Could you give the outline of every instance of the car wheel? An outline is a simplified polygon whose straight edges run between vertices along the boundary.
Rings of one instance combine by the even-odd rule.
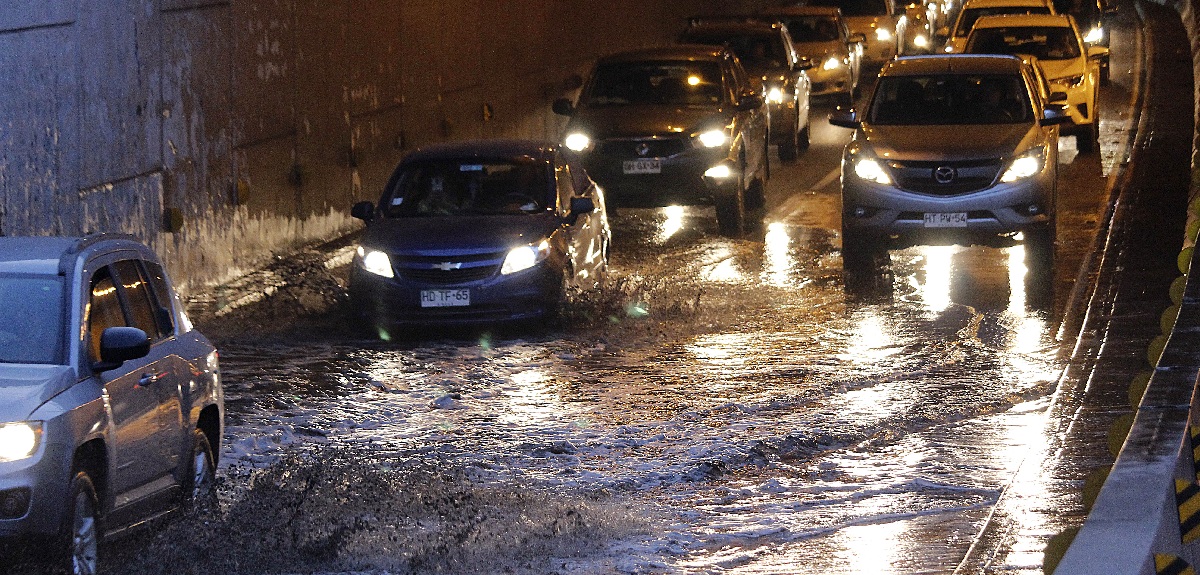
[[[1092,122],[1088,125],[1083,127],[1081,131],[1076,134],[1076,146],[1078,151],[1082,153],[1090,153],[1096,151],[1098,147],[1099,129],[1099,117],[1098,113],[1094,113]]]
[[[798,146],[800,150],[806,150],[809,148],[811,139],[810,129],[810,125],[806,124],[800,132],[798,140]]]
[[[197,428],[193,433],[193,446],[192,453],[183,484],[183,491],[186,506],[203,508],[215,504],[215,463],[211,445],[206,434]]]
[[[745,232],[745,216],[746,212],[745,199],[745,166],[743,161],[740,178],[733,192],[728,194],[720,195],[715,198],[715,206],[720,234],[728,236],[742,236]]]
[[[1025,233],[1026,241],[1026,255],[1027,265],[1033,273],[1043,273],[1052,268],[1054,259],[1057,230],[1055,219],[1048,223],[1031,229]]]
[[[94,575],[98,568],[98,550],[101,531],[97,497],[94,485],[89,475],[83,471],[76,471],[70,485],[70,512],[66,515],[65,536],[65,557],[64,566],[70,575]]]
[[[893,284],[888,251],[884,239],[849,230],[843,225],[842,249],[844,289],[847,293],[860,300],[874,300],[885,299],[890,296],[893,290]]]
[[[796,120],[793,124],[790,134],[786,141],[781,143],[778,149],[779,159],[783,162],[792,162],[798,157],[799,139],[799,114],[797,110]]]
[[[1101,62],[1099,70],[1099,80],[1101,86],[1109,86],[1111,82],[1110,79],[1110,67],[1108,59]]]

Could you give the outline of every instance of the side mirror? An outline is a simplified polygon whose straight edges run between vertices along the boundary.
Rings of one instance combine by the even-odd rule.
[[[594,200],[590,197],[584,197],[573,197],[570,199],[569,212],[565,220],[569,225],[574,225],[580,216],[596,212],[596,206]]]
[[[1060,91],[1055,91],[1050,93],[1048,100],[1048,102],[1053,103],[1064,102],[1068,101],[1068,96],[1066,92]]]
[[[143,330],[133,327],[118,326],[106,328],[101,334],[100,349],[100,360],[93,365],[94,370],[100,372],[115,369],[127,361],[144,357],[149,354],[150,342],[148,335]]]
[[[1042,118],[1038,122],[1040,126],[1046,126],[1061,125],[1070,122],[1071,119],[1062,106],[1053,105],[1046,108]]]
[[[852,33],[848,38],[848,44],[861,44],[866,42],[866,36],[862,33]]]
[[[811,69],[814,67],[814,63],[810,57],[806,56],[801,56],[796,65],[796,69],[806,71]]]
[[[835,126],[852,129],[857,129],[861,127],[861,120],[859,120],[857,112],[852,108],[840,109],[830,114],[829,119],[830,124]]]
[[[368,222],[372,221],[374,217],[375,205],[369,201],[361,201],[356,203],[352,206],[351,213],[352,217]]]
[[[760,94],[747,94],[740,97],[736,105],[736,109],[739,111],[749,111],[761,108],[763,106],[764,100]]]
[[[554,101],[552,105],[552,109],[555,114],[566,116],[570,116],[574,114],[574,107],[572,101],[567,98],[559,98]]]

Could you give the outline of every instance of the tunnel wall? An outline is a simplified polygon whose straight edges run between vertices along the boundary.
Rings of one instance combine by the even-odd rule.
[[[348,208],[357,199],[373,199],[401,155],[415,147],[435,141],[498,137],[556,138],[562,121],[549,111],[550,102],[570,89],[569,79],[598,55],[619,48],[670,41],[688,13],[737,8],[714,0],[643,2],[628,0],[519,1],[435,0],[8,0],[0,14],[0,155],[0,235],[78,234],[103,231],[130,232],[155,247],[184,293],[236,277],[304,244],[332,239],[357,228]]]

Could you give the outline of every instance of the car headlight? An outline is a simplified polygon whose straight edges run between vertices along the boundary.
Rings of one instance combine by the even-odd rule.
[[[734,173],[732,168],[725,164],[718,164],[707,169],[704,174],[705,177],[721,180],[731,177]]]
[[[929,45],[929,41],[927,37],[922,34],[918,34],[913,40],[913,45],[920,48],[924,48]]]
[[[0,461],[15,461],[31,457],[37,450],[41,440],[42,432],[42,421],[22,422],[0,424]]]
[[[832,56],[827,58],[823,64],[821,69],[828,71],[836,70],[842,66],[842,60],[836,56]]]
[[[1010,183],[1034,176],[1041,172],[1045,159],[1045,150],[1042,147],[1032,150],[1013,160],[1009,167],[1001,177],[1001,182]]]
[[[885,28],[876,28],[875,33],[877,40],[884,42],[890,41],[892,38],[892,32]]]
[[[891,180],[887,172],[878,161],[868,158],[860,158],[855,161],[854,166],[854,171],[857,176],[862,179],[875,182],[884,185],[891,185]]]
[[[362,269],[367,272],[387,278],[394,278],[394,273],[389,256],[385,252],[369,249],[359,246],[357,251]]]
[[[545,259],[549,253],[549,245],[548,241],[544,240],[539,243],[522,246],[511,249],[506,256],[501,268],[501,274],[506,275],[522,271],[530,268],[536,265]]]
[[[576,152],[581,152],[587,150],[591,145],[591,140],[589,136],[583,133],[578,132],[574,132],[567,135],[564,140],[564,145],[569,149]]]
[[[783,101],[783,91],[781,87],[777,86],[773,86],[768,89],[767,96],[767,100],[772,103],[777,104],[781,104]]]
[[[1102,42],[1104,38],[1104,30],[1102,26],[1097,26],[1090,29],[1084,37],[1083,39],[1085,43],[1094,44]]]
[[[729,137],[725,130],[721,129],[714,129],[703,132],[698,135],[696,140],[702,147],[711,148],[722,146],[727,144]]]

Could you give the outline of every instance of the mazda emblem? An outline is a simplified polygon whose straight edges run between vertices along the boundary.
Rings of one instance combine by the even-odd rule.
[[[643,142],[638,144],[635,150],[638,156],[645,157],[649,154],[650,150],[650,144]]]
[[[935,169],[933,173],[933,176],[936,182],[940,184],[950,184],[956,179],[957,175],[956,171],[953,167],[947,166],[942,166]]]

